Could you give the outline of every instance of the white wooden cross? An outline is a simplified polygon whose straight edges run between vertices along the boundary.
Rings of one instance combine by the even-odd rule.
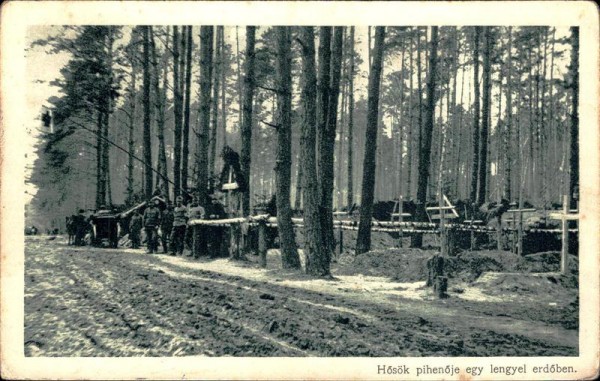
[[[569,240],[568,221],[573,220],[579,220],[579,213],[570,213],[569,204],[569,198],[566,194],[563,198],[563,208],[562,213],[549,213],[549,219],[561,220],[562,228],[562,237],[561,260],[561,271],[563,274],[567,274],[569,270],[568,267],[568,252]]]

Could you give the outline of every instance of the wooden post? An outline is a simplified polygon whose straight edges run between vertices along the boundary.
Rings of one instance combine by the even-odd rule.
[[[339,227],[339,237],[337,258],[340,258],[343,252],[343,229],[341,224]]]
[[[448,284],[448,278],[445,276],[437,276],[435,279],[433,286],[436,296],[441,299],[449,297],[448,296],[447,292]]]
[[[566,194],[563,197],[563,207],[562,230],[562,237],[561,260],[561,273],[564,275],[568,274],[569,270],[568,265],[568,258],[569,236],[569,225],[567,217],[568,217],[570,207],[569,204],[569,198]]]
[[[442,256],[448,255],[447,254],[446,232],[445,225],[445,211],[443,207],[445,205],[443,205],[440,200],[440,252]],[[441,196],[440,199],[441,201]]]
[[[500,214],[498,217],[497,215],[497,249],[498,251],[502,250],[502,219]]]
[[[520,208],[519,210],[518,233],[518,247],[517,252],[518,250],[518,255],[523,256],[523,212]]]
[[[517,238],[515,232],[517,224],[517,217],[516,212],[512,211],[512,228],[511,232],[512,240],[512,251],[513,253],[517,253],[518,247],[517,242]]]
[[[267,264],[266,253],[267,255],[266,234],[266,221],[260,220],[258,224],[258,249],[260,261],[260,265],[262,268],[266,268]]]
[[[474,219],[473,221],[474,216],[472,216],[472,218],[469,223],[470,227],[470,250],[474,250],[475,246],[475,233],[473,229],[472,230],[474,223]]]
[[[399,197],[399,222],[402,223],[403,221],[403,197],[401,194]],[[401,249],[403,245],[403,228],[401,224],[399,228],[399,234],[398,245]]]

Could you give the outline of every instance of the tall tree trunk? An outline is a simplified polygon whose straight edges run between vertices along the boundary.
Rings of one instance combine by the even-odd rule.
[[[161,190],[164,196],[169,200],[169,186],[167,172],[166,150],[164,134],[165,118],[166,88],[166,69],[167,61],[162,62],[164,71],[163,76],[163,85],[161,90],[159,84],[160,74],[156,51],[155,43],[154,39],[153,28],[149,26],[150,30],[150,38],[153,72],[152,80],[155,97],[155,102],[156,114],[155,118],[157,127],[157,136],[159,144],[158,155],[158,168],[159,178],[157,178],[157,187],[161,184]],[[176,87],[176,110],[179,95],[179,91]],[[180,123],[181,119],[179,117],[179,132],[181,128]],[[177,129],[177,119],[176,117],[176,131]],[[174,60],[175,64],[178,61]]]
[[[244,217],[250,215],[250,196],[251,194],[249,184],[250,177],[252,126],[252,110],[255,85],[255,37],[256,27],[249,25],[246,29],[246,55],[245,68],[244,87],[242,101],[243,99],[243,109],[241,129],[241,170],[244,177],[244,182],[247,186],[242,195],[242,209]]]
[[[459,199],[463,198],[463,189],[461,186],[461,179],[463,178],[462,163],[461,159],[463,154],[461,154],[463,143],[463,128],[464,100],[464,92],[465,70],[465,64],[461,64],[461,77],[460,100],[461,110],[458,116],[458,146],[456,158],[456,166],[455,164],[456,175],[455,180],[457,188],[457,196]],[[460,50],[457,50],[458,57],[460,57]],[[456,110],[456,103],[455,108]]]
[[[214,57],[213,93],[212,110],[212,123],[209,141],[209,163],[210,181],[212,185],[214,179],[217,155],[216,153],[217,143],[218,125],[219,117],[218,113],[219,109],[220,85],[222,65],[221,60],[221,45],[219,29],[217,28]]]
[[[143,151],[144,161],[146,166],[152,166],[151,137],[151,124],[150,91],[150,60],[149,56],[150,52],[150,45],[149,26],[142,26],[143,36]],[[153,191],[153,173],[149,168],[145,168],[144,175],[144,189],[146,199],[150,199]]]
[[[197,159],[198,167],[197,190],[201,205],[207,203],[209,177],[208,158],[210,118],[211,104],[212,70],[213,44],[213,33],[214,27],[210,26],[201,26],[200,36],[201,44],[200,52],[201,56],[200,67],[200,120]]]
[[[306,259],[306,273],[318,276],[330,276],[330,270],[328,258],[326,251],[322,246],[322,239],[321,235],[316,161],[316,138],[317,112],[316,108],[317,92],[317,84],[315,58],[315,39],[313,27],[300,27],[300,35],[299,40],[302,50],[301,102],[302,106],[302,132],[300,145],[303,170],[304,235],[305,239],[304,252]]]
[[[291,217],[292,213],[290,202],[291,158],[291,124],[292,90],[291,63],[291,32],[290,27],[276,27],[278,57],[277,62],[277,77],[278,81],[277,106],[278,111],[277,134],[277,149],[275,169],[276,177],[276,195],[278,230],[281,245],[282,268],[300,268],[300,264]]]
[[[503,149],[505,159],[504,170],[504,193],[507,200],[512,200],[512,194],[511,190],[512,186],[511,172],[512,168],[512,156],[510,153],[510,146],[509,142],[512,142],[512,114],[513,116],[512,107],[512,90],[513,92],[512,75],[512,26],[508,26],[508,60],[506,61],[507,71],[506,100],[506,125],[504,130]]]
[[[551,173],[553,174],[558,173],[559,169],[557,164],[559,152],[558,145],[558,134],[555,126],[554,113],[555,104],[554,99],[554,66],[555,46],[556,38],[555,40],[556,28],[552,27],[552,38],[550,70],[549,107],[549,127],[552,137],[552,149],[550,161],[551,163]],[[560,200],[560,190],[555,187],[553,188],[559,191],[550,195],[555,200]]]
[[[412,182],[413,170],[412,172],[414,150],[413,139],[414,111],[413,94],[413,73],[414,69],[413,64],[413,40],[411,36],[410,40],[409,55],[409,71],[410,75],[409,80],[409,106],[407,140],[407,163],[406,186],[406,195],[409,200],[412,200]]]
[[[356,255],[369,251],[371,247],[371,227],[372,211],[374,196],[375,174],[376,167],[375,159],[379,104],[379,95],[382,67],[385,32],[385,27],[375,27],[375,42],[373,56],[373,63],[369,73],[368,94],[367,127],[365,137],[365,154],[363,168],[363,176],[361,198],[360,218],[356,248]]]
[[[347,204],[349,209],[351,208],[354,202],[353,185],[353,152],[354,112],[354,72],[355,74],[354,59],[355,54],[354,47],[354,42],[355,28],[353,25],[350,29],[350,44],[349,53],[350,57],[348,102],[349,106],[348,111],[348,138],[347,169]]]
[[[320,195],[322,189],[321,185],[322,177],[321,173],[323,169],[323,151],[326,144],[327,115],[328,109],[330,84],[331,66],[331,41],[332,27],[319,27],[318,69],[317,118],[318,125],[317,130],[318,147],[317,150],[318,162],[317,166]],[[321,201],[321,196],[318,197]]]
[[[482,118],[480,142],[480,163],[478,167],[479,171],[479,185],[477,197],[477,204],[483,204],[486,200],[487,193],[486,186],[486,180],[488,165],[487,161],[488,147],[488,135],[489,127],[491,84],[490,77],[491,67],[490,54],[491,46],[490,27],[484,27],[483,77],[482,82],[483,80]]]
[[[422,149],[423,125],[423,92],[422,79],[421,44],[421,28],[417,26],[417,77],[418,97],[419,95],[418,104],[419,109],[417,122],[418,126],[418,136],[417,140],[418,142],[417,147],[418,147],[416,159],[417,158],[415,165],[418,169],[419,165],[420,157],[421,157],[420,153]]]
[[[543,65],[543,69],[541,77],[541,83],[540,118],[540,146],[539,144],[540,174],[541,188],[542,204],[546,210],[549,206],[549,197],[546,180],[546,169],[552,166],[549,161],[549,156],[546,154],[547,150],[543,149],[546,147],[547,143],[546,135],[548,130],[545,124],[546,87],[547,59],[548,33],[548,29],[543,27],[544,33],[544,38]]]
[[[224,30],[224,26],[218,26],[217,30],[220,37],[221,47],[220,45],[221,57],[220,55],[221,63],[221,68],[220,72],[221,76],[221,116],[222,136],[223,134],[222,143],[222,147],[227,146],[227,118],[226,95],[226,88],[225,63],[225,51]]]
[[[135,127],[136,95],[136,81],[138,70],[138,66],[136,62],[137,61],[135,56],[133,56],[130,61],[131,69],[131,77],[128,92],[129,109],[128,122],[128,150],[127,173],[127,195],[126,204],[130,205],[133,203],[134,193],[134,164],[133,159],[134,145]]]
[[[182,186],[181,185],[182,138],[182,122],[180,102],[181,98],[179,65],[178,66],[180,53],[179,50],[179,26],[173,26],[173,81],[174,103],[174,141],[173,145],[174,153],[173,165],[174,185],[174,192],[175,196],[180,195]]]
[[[186,26],[187,32],[185,67],[185,98],[184,113],[182,137],[182,147],[181,170],[181,189],[186,191],[188,187],[188,172],[189,150],[190,117],[190,106],[191,84],[192,60],[193,37],[192,32],[192,26]],[[175,196],[181,195],[181,191],[178,189]]]
[[[327,106],[322,110],[326,110],[325,128],[322,133],[319,146],[320,172],[319,171],[320,187],[321,216],[324,244],[332,256],[334,247],[333,218],[333,193],[334,171],[334,153],[337,119],[338,103],[340,88],[341,60],[342,53],[343,31],[343,27],[336,27],[334,31],[334,35],[330,59],[330,66],[329,85],[328,89],[323,85],[322,90],[328,98]]]
[[[430,160],[432,135],[434,124],[435,100],[435,91],[437,71],[436,69],[437,57],[438,35],[438,27],[433,26],[431,32],[431,41],[429,57],[429,68],[427,88],[427,104],[423,132],[423,146],[421,147],[418,170],[417,197],[417,221],[427,221],[427,216],[425,210],[428,183],[430,171]],[[422,234],[415,234],[413,237],[412,247],[418,247],[422,246]]]
[[[110,179],[110,150],[109,141],[110,119],[113,109],[113,101],[112,97],[113,85],[113,55],[114,35],[113,26],[108,26],[107,47],[107,66],[109,70],[107,81],[108,92],[106,96],[106,113],[104,121],[104,138],[102,143],[103,145],[103,167],[107,199],[109,205],[112,205],[112,189]]]
[[[472,203],[477,202],[477,198],[479,166],[480,161],[479,156],[480,151],[479,144],[480,131],[479,130],[480,115],[479,82],[479,43],[480,27],[475,27],[474,39],[473,44],[474,45],[473,52],[474,77],[473,81],[474,85],[474,103],[473,132],[473,152],[470,199]]]
[[[236,51],[237,73],[237,77],[238,99],[238,125],[241,126],[243,125],[243,96],[241,70],[240,58],[239,43],[239,30],[237,25],[236,27]],[[243,136],[243,131],[242,134]]]
[[[576,192],[578,192],[579,186],[579,114],[578,110],[579,100],[579,27],[571,27],[571,34],[570,38],[571,46],[571,60],[569,68],[571,82],[570,87],[572,91],[572,107],[570,119],[570,153],[569,166],[570,170],[569,185],[569,195],[572,207],[577,207],[577,201]]]
[[[96,209],[100,208],[101,206],[105,204],[106,197],[105,190],[106,189],[103,168],[103,136],[104,124],[103,119],[104,113],[99,108],[96,123]]]

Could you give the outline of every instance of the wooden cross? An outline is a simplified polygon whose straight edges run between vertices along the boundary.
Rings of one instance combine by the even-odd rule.
[[[569,225],[569,221],[575,221],[579,219],[579,213],[570,213],[569,204],[569,196],[564,195],[563,198],[563,209],[562,213],[551,213],[547,216],[554,220],[561,220],[562,228],[562,247],[560,253],[560,271],[565,275],[569,270]]]
[[[549,219],[561,220],[562,230],[562,237],[561,260],[561,272],[566,275],[569,271],[568,266],[568,250],[569,242],[568,221],[573,220],[579,220],[579,213],[570,213],[569,198],[566,194],[563,197],[563,208],[562,213],[549,213]]]

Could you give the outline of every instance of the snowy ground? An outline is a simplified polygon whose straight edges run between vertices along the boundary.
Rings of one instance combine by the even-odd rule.
[[[25,268],[25,354],[30,356],[412,356],[574,356],[578,354],[578,316],[577,287],[556,274],[486,271],[473,281],[460,276],[450,280],[450,298],[439,301],[417,276],[384,276],[362,271],[358,263],[341,260],[333,266],[334,280],[313,279],[299,273],[280,270],[280,261],[276,249],[269,252],[267,269],[260,269],[253,255],[248,262],[232,262],[227,259],[200,260],[162,255],[147,255],[141,250],[68,247],[63,237],[52,241],[41,237],[26,237]],[[414,258],[409,248],[378,254],[383,265],[398,257],[397,253]],[[420,251],[423,259],[433,253]]]

